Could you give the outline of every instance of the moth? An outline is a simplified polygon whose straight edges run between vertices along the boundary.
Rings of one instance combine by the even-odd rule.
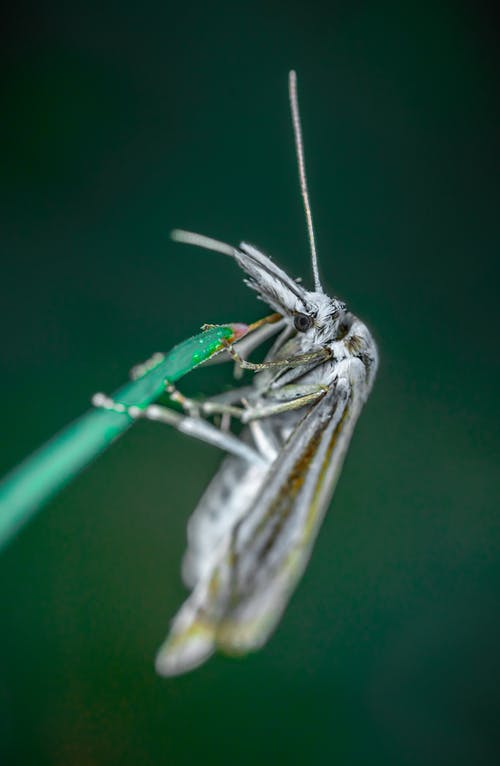
[[[325,293],[321,283],[307,186],[295,71],[289,73],[289,94],[300,183],[310,244],[314,287],[310,292],[253,245],[243,242],[237,248],[204,236],[181,230],[172,232],[173,240],[206,248],[230,256],[246,274],[246,283],[276,313],[260,324],[253,336],[226,350],[240,367],[253,370],[252,382],[198,404],[171,388],[169,393],[185,407],[184,430],[224,448],[228,453],[200,500],[188,524],[188,547],[183,564],[183,579],[192,592],[172,622],[170,632],[156,659],[157,672],[166,676],[178,675],[199,666],[217,650],[236,656],[258,649],[265,643],[276,626],[307,563],[320,526],[331,499],[358,416],[372,388],[378,364],[377,348],[368,327],[348,310],[342,301]],[[277,336],[262,363],[251,363],[244,356],[273,333]],[[230,431],[231,418],[237,418],[245,425],[239,436]],[[219,429],[207,419],[215,413],[222,415]],[[161,421],[160,407],[151,415]]]

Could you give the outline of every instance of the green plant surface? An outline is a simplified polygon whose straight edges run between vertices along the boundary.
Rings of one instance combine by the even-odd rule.
[[[93,460],[129,429],[135,421],[126,409],[122,412],[111,409],[93,408],[71,423],[9,473],[0,484],[0,549],[4,546],[24,523]],[[246,332],[247,326],[239,323],[211,327],[175,346],[149,369],[145,368],[141,376],[118,389],[112,398],[118,405],[143,409],[156,400],[165,390],[165,382],[175,382],[202,363],[221,351],[226,343],[234,340]]]

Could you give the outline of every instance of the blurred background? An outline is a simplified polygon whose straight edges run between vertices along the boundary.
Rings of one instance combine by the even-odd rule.
[[[187,518],[221,458],[216,450],[157,425],[141,423],[48,506],[0,556],[0,763],[49,765],[330,763],[399,765],[497,763],[499,659],[498,452],[498,38],[491,8],[482,2],[278,3],[47,2],[12,5],[1,23],[0,215],[2,348],[0,472],[6,471],[85,409],[95,390],[114,391],[134,364],[196,332],[203,322],[252,321],[264,313],[234,264],[224,257],[169,242],[169,229],[183,226],[233,243],[246,238],[273,255],[291,274],[311,281],[288,107],[287,71],[297,68],[310,188],[324,283],[370,325],[380,347],[381,365],[373,394],[359,423],[335,497],[309,568],[274,637],[261,652],[239,661],[218,657],[188,676],[166,681],[155,676],[152,659],[185,592],[179,574]],[[182,387],[190,393],[215,392],[230,382],[232,370],[220,367],[194,372]]]

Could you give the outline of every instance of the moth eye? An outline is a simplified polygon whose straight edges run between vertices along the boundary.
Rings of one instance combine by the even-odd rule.
[[[312,318],[305,314],[300,313],[295,316],[294,323],[295,329],[300,332],[306,332],[312,326],[313,322]]]

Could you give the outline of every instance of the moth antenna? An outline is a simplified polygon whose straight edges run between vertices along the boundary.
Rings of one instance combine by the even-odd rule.
[[[289,71],[289,95],[298,167],[301,193],[305,211],[311,254],[312,265],[315,288],[316,292],[323,292],[319,275],[318,261],[315,240],[314,229],[307,185],[304,156],[302,133],[297,93],[297,80],[295,70]]]
[[[206,236],[188,231],[179,229],[173,229],[170,234],[172,240],[183,243],[195,245],[200,247],[227,255],[234,256],[235,248],[230,245]]]

